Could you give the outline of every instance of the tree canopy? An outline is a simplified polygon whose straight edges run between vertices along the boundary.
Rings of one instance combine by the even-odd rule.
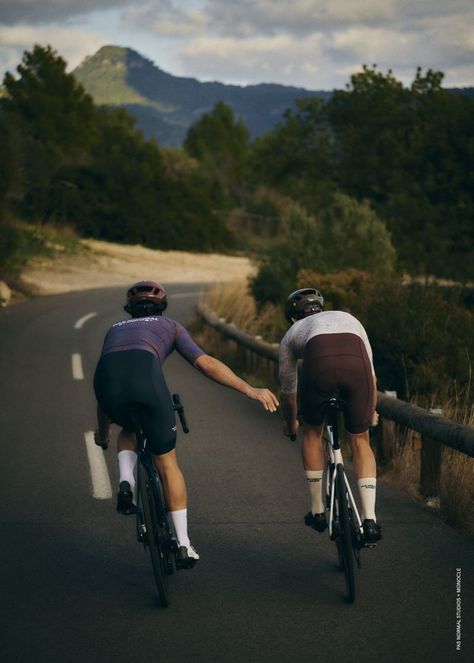
[[[213,216],[211,211],[214,206],[212,191],[192,169],[185,176],[171,172],[167,167],[159,147],[154,141],[146,141],[135,127],[133,119],[124,111],[96,107],[89,96],[71,74],[66,73],[66,62],[50,47],[35,46],[31,52],[26,52],[17,70],[18,76],[7,73],[4,80],[5,94],[0,100],[0,137],[9,161],[3,160],[0,170],[0,196],[22,217],[39,222],[73,223],[80,232],[101,238],[127,242],[141,242],[157,248],[175,248],[205,250],[228,247],[232,244],[232,238],[220,219]]]

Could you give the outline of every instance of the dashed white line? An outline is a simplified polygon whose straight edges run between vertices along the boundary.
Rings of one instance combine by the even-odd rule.
[[[95,444],[93,431],[89,431],[84,433],[85,442],[88,456],[92,482],[92,493],[94,498],[99,499],[108,499],[112,498],[112,491],[110,479],[107,467],[102,449]]]
[[[78,353],[72,353],[72,372],[74,380],[83,380],[84,378],[81,355]]]
[[[84,324],[89,320],[97,315],[97,313],[96,312],[92,312],[90,313],[85,315],[79,319],[78,319],[74,325],[74,329],[81,329]]]

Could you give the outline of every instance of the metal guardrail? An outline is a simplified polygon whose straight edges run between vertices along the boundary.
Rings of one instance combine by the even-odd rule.
[[[271,361],[278,362],[278,344],[273,345],[240,330],[232,323],[228,323],[223,319],[219,317],[202,304],[198,304],[197,309],[198,314],[207,324],[215,329],[225,336],[235,341],[240,345],[265,358]]]
[[[413,430],[420,434],[422,447],[420,478],[420,488],[423,495],[434,495],[439,493],[441,454],[442,445],[452,448],[470,457],[474,457],[474,427],[459,424],[432,412],[385,394],[379,391],[377,395],[377,409],[382,419],[375,437],[382,461],[388,462],[393,451],[384,438],[393,437],[393,431],[386,431],[383,420],[388,420],[399,426]],[[273,345],[240,330],[233,323],[228,323],[200,303],[197,307],[197,313],[204,322],[227,338],[233,340],[239,345],[272,362],[278,363],[278,344]]]

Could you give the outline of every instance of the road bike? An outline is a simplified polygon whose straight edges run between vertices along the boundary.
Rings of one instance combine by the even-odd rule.
[[[351,603],[355,601],[356,587],[356,575],[355,568],[361,568],[360,550],[366,545],[362,523],[344,466],[341,447],[339,441],[338,414],[344,411],[344,401],[332,398],[326,402],[326,443],[327,463],[325,475],[326,499],[326,509],[330,539],[336,544],[340,569],[344,572],[347,600]]]
[[[173,574],[176,566],[176,554],[178,547],[174,531],[169,521],[160,475],[154,465],[151,453],[148,448],[146,438],[140,425],[139,416],[135,416],[134,420],[136,429],[138,462],[137,467],[137,492],[136,531],[137,541],[149,550],[152,564],[155,581],[161,605],[166,608],[170,603],[169,583],[169,576]],[[189,432],[184,413],[184,409],[178,394],[173,394],[173,408],[178,414],[184,434]]]

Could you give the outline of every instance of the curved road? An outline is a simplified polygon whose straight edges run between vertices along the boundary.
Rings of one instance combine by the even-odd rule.
[[[148,558],[134,540],[134,520],[116,515],[114,499],[94,499],[84,433],[94,428],[93,372],[105,331],[121,314],[123,289],[115,288],[40,298],[0,311],[1,427],[1,660],[14,663],[75,662],[263,663],[331,661],[426,661],[443,663],[473,656],[473,571],[474,543],[441,522],[438,517],[381,481],[379,485],[378,514],[384,525],[384,541],[377,549],[365,551],[355,606],[343,601],[343,579],[335,566],[335,550],[326,535],[318,535],[301,524],[308,502],[297,446],[281,436],[279,416],[266,414],[256,403],[209,381],[174,354],[164,365],[168,382],[183,398],[192,433],[179,437],[178,452],[189,488],[191,534],[202,559],[193,571],[181,571],[172,578],[172,606],[164,610],[157,605]],[[198,286],[170,286],[172,296],[168,314],[185,323],[190,320]],[[456,652],[456,568],[462,568],[462,651]],[[114,494],[118,475],[113,449],[104,454]],[[75,365],[73,378],[72,354],[80,354],[81,364]]]

